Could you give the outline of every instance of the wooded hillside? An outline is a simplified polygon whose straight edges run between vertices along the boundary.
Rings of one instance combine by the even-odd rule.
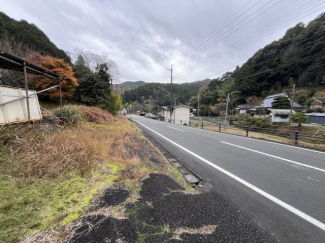
[[[279,91],[283,87],[295,83],[297,87],[306,87],[315,88],[319,86],[323,86],[325,81],[325,13],[317,18],[306,26],[302,23],[297,24],[294,28],[288,29],[283,38],[273,42],[257,52],[240,68],[236,74],[232,88],[232,90],[238,90],[242,92],[242,96],[245,97],[254,95],[259,96],[264,96]]]
[[[151,102],[161,105],[166,105],[170,104],[170,92],[171,86],[170,84],[152,83],[148,83],[134,89],[128,91],[124,91],[123,96],[123,103],[130,103],[136,101],[142,104],[146,100],[151,100]],[[186,104],[186,103],[192,96],[197,94],[198,90],[203,86],[205,86],[209,84],[211,80],[207,79],[207,80],[190,83],[177,84],[173,84],[172,88],[173,90],[173,103],[176,97],[177,104],[180,103]]]
[[[48,55],[57,58],[62,59],[71,65],[71,61],[67,54],[62,50],[56,47],[44,33],[44,32],[39,29],[35,24],[31,24],[24,20],[17,21],[9,17],[1,11],[0,14],[0,39],[6,39],[10,41],[15,41],[24,45],[43,55]]]

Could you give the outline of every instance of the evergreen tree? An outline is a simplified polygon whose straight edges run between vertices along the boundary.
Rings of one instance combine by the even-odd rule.
[[[77,79],[79,84],[75,91],[74,97],[79,101],[85,102],[87,96],[92,96],[92,92],[95,80],[92,72],[85,64],[84,58],[80,55],[79,55],[74,66],[73,67],[74,75]]]
[[[277,96],[279,97],[275,97],[273,102],[272,103],[272,108],[275,109],[289,109],[291,108],[291,104],[289,98],[286,96]]]

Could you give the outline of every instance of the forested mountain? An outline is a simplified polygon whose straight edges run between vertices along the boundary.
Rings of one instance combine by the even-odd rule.
[[[133,89],[143,85],[147,83],[143,81],[126,81],[120,84],[115,84],[114,87],[114,92],[115,92],[119,94],[123,94],[124,92],[124,91]]]
[[[57,58],[64,59],[66,62],[71,64],[71,61],[67,54],[62,50],[56,47],[44,33],[34,24],[29,24],[26,20],[17,21],[9,17],[1,11],[0,14],[0,38],[3,42],[5,40],[10,41],[14,41],[24,45],[25,48],[28,47],[37,52],[43,55],[48,55]]]
[[[324,85],[325,77],[325,14],[321,14],[318,18],[311,22],[305,28],[304,24],[300,23],[287,31],[283,38],[268,45],[261,49],[250,58],[238,71],[235,78],[233,86],[233,90],[241,90],[243,98],[251,95],[262,96],[279,90],[283,87],[295,83],[297,87],[309,87],[313,88]]]
[[[150,100],[150,102],[161,105],[166,105],[170,104],[170,94],[171,86],[170,84],[152,83],[148,83],[139,87],[128,91],[124,91],[123,96],[123,103],[130,103],[136,101],[142,103],[147,100]],[[199,81],[191,83],[174,84],[172,85],[173,93],[173,104],[176,98],[177,105],[180,103],[185,104],[192,97],[190,96],[196,95],[200,88],[209,84],[211,80],[207,79],[208,80]]]
[[[312,100],[312,96],[325,97],[325,14],[322,14],[306,26],[300,22],[294,27],[289,29],[283,37],[277,41],[275,41],[256,52],[249,60],[240,67],[238,66],[234,71],[225,73],[222,77],[212,80],[206,89],[199,91],[200,99],[200,109],[204,115],[209,112],[219,114],[224,107],[226,94],[230,92],[230,109],[233,110],[239,103],[247,103],[256,104],[268,95],[282,92],[286,92],[293,98],[295,102],[308,106]],[[197,108],[197,95],[194,95],[188,102],[192,107]],[[296,88],[293,96],[291,88],[294,84]]]

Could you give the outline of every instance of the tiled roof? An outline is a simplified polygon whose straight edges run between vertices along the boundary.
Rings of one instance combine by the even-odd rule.
[[[289,109],[268,109],[272,112],[270,113],[273,113],[277,115],[290,115],[291,113],[291,110]],[[295,113],[293,110],[292,112]]]
[[[314,97],[313,99],[317,100],[318,101],[319,101],[324,104],[325,102],[325,97]]]
[[[263,103],[259,106],[255,106],[255,108],[270,108],[272,107],[272,103],[276,97],[280,96],[284,96],[288,97],[290,101],[291,101],[291,100],[286,93],[278,93],[280,94],[276,94],[268,96],[264,99]],[[293,102],[293,108],[301,108],[304,107],[299,104],[295,102]]]

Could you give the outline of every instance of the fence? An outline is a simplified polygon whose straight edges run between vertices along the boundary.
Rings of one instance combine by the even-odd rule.
[[[317,148],[325,150],[325,132],[319,131],[315,133],[309,133],[296,130],[293,131],[285,129],[274,129],[254,127],[242,126],[234,126],[227,124],[225,127],[224,121],[208,120],[207,119],[203,120],[197,119],[199,120],[190,120],[187,124],[180,120],[164,121],[166,122],[193,127],[195,128],[209,130],[222,133],[227,133],[236,135],[249,137],[279,142],[297,145],[304,145],[302,146]]]

